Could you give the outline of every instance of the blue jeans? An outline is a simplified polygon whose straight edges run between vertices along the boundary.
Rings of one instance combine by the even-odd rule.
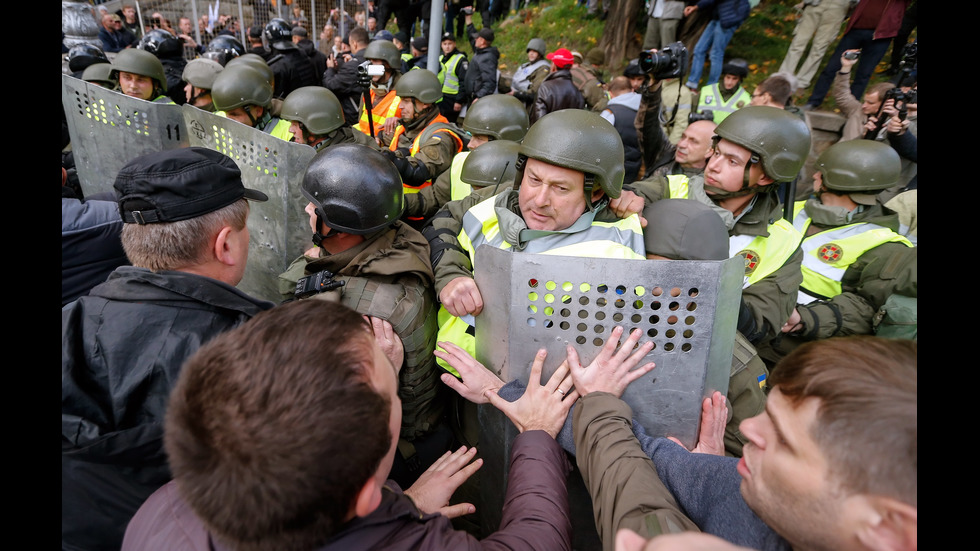
[[[691,70],[687,83],[688,87],[698,89],[706,55],[710,58],[710,69],[706,85],[710,85],[719,81],[724,61],[724,52],[738,26],[723,30],[718,19],[714,19],[709,22],[695,46],[691,64]]]
[[[841,38],[836,48],[828,60],[828,64],[820,74],[812,92],[806,103],[818,108],[823,102],[832,85],[834,79],[842,66],[840,59],[843,52],[850,49],[861,49],[861,54],[857,63],[852,69],[853,80],[850,89],[854,97],[861,100],[874,69],[884,56],[890,44],[892,39],[873,39],[874,29],[853,29]]]

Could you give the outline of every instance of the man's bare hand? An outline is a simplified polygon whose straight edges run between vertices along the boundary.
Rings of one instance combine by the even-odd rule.
[[[394,331],[390,323],[386,320],[377,317],[367,316],[362,317],[370,323],[377,343],[379,347],[395,368],[400,372],[404,359],[404,347],[401,339]]]
[[[466,277],[457,277],[449,282],[443,289],[439,296],[440,301],[453,316],[460,317],[468,314],[479,315],[484,305],[481,294],[473,278]]]
[[[856,53],[860,54],[861,50],[859,49],[853,49],[851,50],[845,50],[841,56],[841,60],[842,72],[850,72],[851,68],[858,62],[858,58],[852,59],[848,59],[843,55],[850,53]]]
[[[619,197],[611,200],[608,207],[620,218],[625,218],[634,213],[638,214],[642,212],[645,202],[642,197],[629,190],[622,190]]]
[[[436,349],[434,353],[437,357],[445,361],[458,372],[462,380],[458,379],[450,373],[443,373],[440,378],[445,384],[454,390],[461,396],[471,402],[478,404],[484,404],[490,402],[486,395],[490,392],[496,393],[505,384],[501,379],[459,346],[449,342],[438,342],[437,345],[445,350]]]
[[[721,456],[725,456],[724,435],[728,415],[727,400],[719,391],[715,391],[710,397],[703,398],[699,440],[691,452]],[[667,437],[671,440],[683,446],[679,439],[673,437]]]
[[[418,508],[425,513],[439,512],[450,519],[476,512],[475,506],[470,503],[450,505],[449,501],[455,491],[484,464],[482,459],[474,459],[477,449],[463,446],[454,452],[448,451],[431,465],[404,493],[410,497]]]
[[[624,330],[621,326],[617,326],[612,331],[599,354],[588,367],[582,367],[578,353],[571,345],[567,346],[568,362],[575,388],[584,396],[592,392],[606,392],[621,397],[627,386],[656,367],[654,362],[649,362],[634,370],[633,368],[653,349],[653,342],[649,341],[640,346],[631,354],[642,333],[638,330],[634,330],[617,350],[618,344]]]
[[[799,331],[802,329],[801,321],[801,316],[797,308],[795,308],[791,314],[789,319],[785,322],[781,328],[781,333],[791,333]]]
[[[541,385],[542,368],[548,352],[542,348],[535,356],[530,373],[527,388],[523,395],[512,403],[502,398],[494,391],[487,392],[487,396],[491,404],[505,414],[522,433],[531,430],[542,430],[556,438],[564,423],[572,404],[578,399],[579,393],[574,389],[566,390],[567,384],[562,384],[568,373],[567,361],[562,363],[545,385]]]

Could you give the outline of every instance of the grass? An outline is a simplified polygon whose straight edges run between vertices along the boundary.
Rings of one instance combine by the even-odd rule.
[[[577,4],[576,0],[541,0],[529,7],[511,11],[493,27],[496,37],[493,45],[501,52],[499,67],[502,72],[511,73],[526,60],[525,49],[530,38],[541,37],[546,43],[549,52],[561,47],[584,54],[599,43],[605,26],[605,21],[586,17],[586,8]],[[777,71],[789,46],[798,16],[794,6],[799,0],[761,0],[734,35],[726,51],[727,58],[742,57],[750,63],[750,72],[743,85],[750,91],[769,75]],[[634,37],[638,50],[645,29],[646,19],[645,13],[637,18],[637,28]],[[459,40],[458,47],[472,59],[472,48],[467,40]],[[618,67],[606,67],[606,76],[621,74],[626,64],[626,60]],[[822,108],[828,110],[837,109],[832,94],[828,94]],[[886,80],[885,76],[877,72],[872,75],[869,85]],[[877,69],[883,69],[888,66],[891,53],[890,48]],[[475,28],[482,28],[481,18],[478,13],[473,16]],[[833,52],[836,40],[825,55],[821,70]],[[796,104],[802,104],[816,80],[815,76],[810,88]],[[916,36],[914,31],[910,39]]]

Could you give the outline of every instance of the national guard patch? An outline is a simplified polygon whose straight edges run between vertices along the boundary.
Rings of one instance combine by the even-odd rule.
[[[760,260],[757,252],[750,250],[744,250],[739,253],[743,255],[745,259],[745,275],[750,276],[755,270],[759,266]]]
[[[745,106],[745,101],[739,101],[735,104],[737,108],[741,108]]]
[[[709,95],[705,98],[705,103],[706,105],[710,105],[713,104],[714,100],[713,96]]]
[[[843,256],[843,250],[841,246],[835,243],[831,242],[822,246],[817,252],[818,259],[823,262],[829,264],[833,264],[840,260]]]

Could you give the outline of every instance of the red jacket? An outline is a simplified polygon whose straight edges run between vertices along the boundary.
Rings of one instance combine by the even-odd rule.
[[[845,34],[851,30],[855,23],[860,20],[862,13],[881,10],[881,15],[875,28],[873,40],[893,38],[898,34],[910,0],[860,0],[850,16],[845,30]]]

